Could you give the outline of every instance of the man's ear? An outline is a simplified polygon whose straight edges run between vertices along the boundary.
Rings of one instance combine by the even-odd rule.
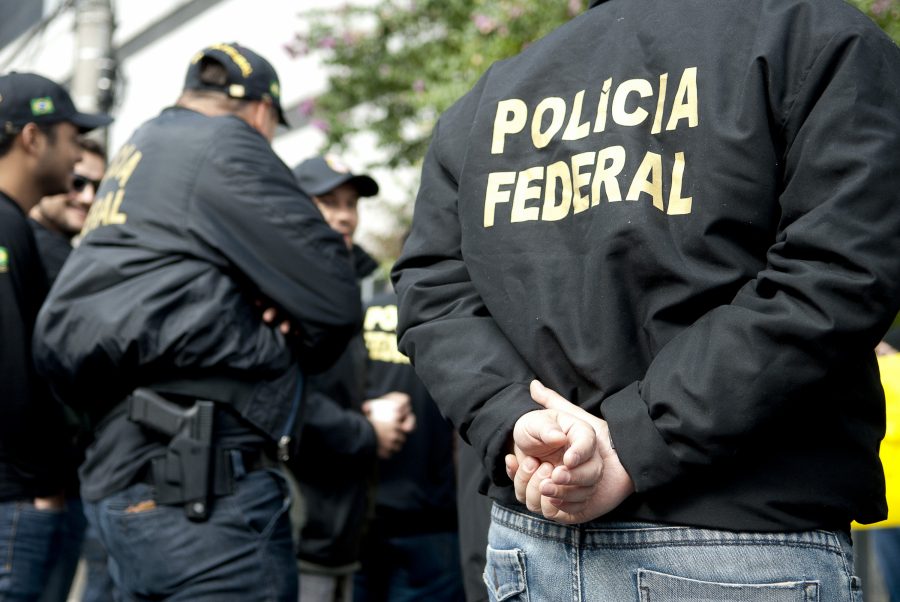
[[[265,131],[269,129],[274,113],[274,108],[271,103],[265,100],[260,100],[253,103],[253,125],[261,131]]]
[[[48,141],[45,133],[34,123],[27,123],[22,129],[19,135],[19,139],[18,144],[22,144],[22,148],[28,155],[40,156],[46,147]]]

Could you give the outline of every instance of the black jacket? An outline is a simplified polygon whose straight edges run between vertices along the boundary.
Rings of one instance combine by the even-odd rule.
[[[301,531],[297,547],[297,556],[301,561],[323,567],[347,567],[358,561],[360,542],[371,511],[377,439],[373,428],[361,410],[365,395],[366,350],[361,335],[352,339],[335,363],[327,371],[309,377],[301,424],[297,424],[299,451],[288,464],[298,481],[306,513],[306,521]],[[353,248],[355,268],[359,279],[368,275],[378,266],[359,246]]]
[[[300,191],[291,173],[259,133],[235,116],[209,117],[175,106],[141,126],[110,164],[85,226],[86,236],[67,261],[38,318],[34,341],[36,365],[63,402],[90,398],[93,411],[101,413],[138,385],[229,402],[252,424],[275,440],[284,432],[300,366],[309,371],[331,363],[361,323],[359,291],[344,241],[328,227],[311,201]],[[263,323],[257,301],[280,308],[303,333],[285,338],[276,328]]]
[[[391,292],[375,296],[367,303],[363,329],[368,354],[366,398],[373,399],[395,390],[410,394],[412,409],[416,417],[416,428],[407,437],[401,450],[390,457],[379,461],[375,517],[376,525],[383,538],[456,530],[456,498],[453,449],[455,434],[452,428],[442,416],[421,380],[417,377],[407,357],[399,352],[396,339],[397,313],[397,296]]]
[[[55,281],[73,248],[70,239],[58,232],[52,230],[35,220],[29,219],[29,224],[32,229],[40,256],[50,285]]]
[[[53,402],[46,388],[37,377],[31,361],[31,336],[36,316],[47,292],[47,279],[32,231],[22,210],[12,199],[0,191],[0,502],[59,494],[63,486],[60,464],[61,436],[63,423],[61,409]]]
[[[527,387],[534,377],[608,422],[620,457],[636,487],[636,493],[611,516],[730,529],[775,530],[849,526],[851,518],[867,523],[885,517],[884,480],[877,454],[884,427],[884,404],[873,349],[900,306],[900,110],[900,50],[863,15],[839,0],[647,1],[603,1],[518,55],[492,67],[471,92],[441,117],[425,162],[410,236],[393,274],[400,297],[401,344],[442,409],[485,459],[495,499],[515,503],[502,461],[515,420],[535,407]]]

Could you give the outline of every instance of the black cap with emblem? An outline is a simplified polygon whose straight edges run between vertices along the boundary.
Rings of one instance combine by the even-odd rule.
[[[318,156],[306,160],[294,167],[293,172],[301,189],[310,196],[319,196],[331,191],[344,183],[354,186],[361,197],[370,197],[378,194],[379,188],[375,180],[368,175],[352,173],[345,163],[334,155],[330,155]]]
[[[212,90],[222,92],[231,98],[251,100],[270,100],[276,110],[280,124],[288,125],[281,106],[281,91],[278,76],[271,64],[262,57],[251,50],[236,43],[219,43],[208,47],[197,53],[192,60],[187,72],[184,85],[184,90]],[[212,84],[201,80],[201,72],[206,61],[215,61],[225,68],[228,80],[220,84]]]
[[[71,122],[82,133],[110,124],[114,120],[109,115],[81,113],[77,110],[68,92],[60,85],[45,77],[31,73],[12,72],[0,77],[0,126],[8,133],[16,132],[28,123],[51,124],[62,122]]]

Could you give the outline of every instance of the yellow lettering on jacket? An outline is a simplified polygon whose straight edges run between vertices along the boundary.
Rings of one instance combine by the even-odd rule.
[[[532,123],[532,138],[534,147],[537,149],[545,148],[562,128],[566,115],[567,109],[565,100],[559,97],[550,97],[542,100],[537,106]],[[542,130],[544,118],[549,112],[550,120],[546,130]]]
[[[105,191],[104,195],[93,203],[86,218],[82,231],[82,235],[101,226],[126,224],[128,215],[121,209],[126,193],[126,185],[136,169],[142,158],[142,153],[132,145],[126,145],[119,152],[110,164],[104,177],[101,189]]]
[[[396,332],[398,321],[398,314],[396,305],[386,305],[384,306],[371,306],[367,309],[363,326],[365,342],[370,360],[401,364],[410,364],[409,358],[400,352],[397,345]]]
[[[577,215],[604,202],[622,202],[622,186],[627,186],[625,200],[635,202],[648,199],[653,207],[668,215],[684,215],[692,213],[692,196],[684,196],[686,156],[682,150],[667,157],[649,150],[628,169],[629,158],[624,147],[616,145],[593,152],[580,153],[572,156],[569,161],[557,161],[545,167],[535,166],[516,172],[490,172],[484,202],[484,227],[489,228],[500,222],[512,224],[533,221],[559,221],[571,215]]]
[[[502,190],[501,187],[513,185],[516,180],[516,172],[494,172],[489,175],[485,198],[484,227],[487,228],[493,226],[496,207],[498,203],[509,203],[511,194],[509,190]]]
[[[506,170],[487,173],[485,182],[483,228],[492,228],[498,223],[550,222],[581,214],[605,202],[616,203],[625,200],[635,203],[646,200],[657,210],[669,216],[689,215],[694,207],[687,154],[684,150],[674,151],[666,133],[700,126],[698,67],[686,67],[679,73],[668,72],[617,81],[611,76],[595,87],[579,90],[569,97],[554,95],[536,99],[534,105],[516,97],[497,101],[493,122],[491,154],[503,155],[514,143],[516,156],[546,157],[547,163],[528,167],[506,164]],[[609,142],[588,147],[553,143],[591,139],[602,140],[605,136]],[[645,148],[636,153],[634,141],[646,139]],[[636,129],[639,135],[628,135],[628,128]],[[571,149],[569,156],[561,156],[563,149]]]
[[[651,133],[659,134],[665,122],[665,131],[674,131],[685,123],[689,129],[699,126],[698,72],[696,67],[689,67],[681,73],[676,93],[670,102],[667,96],[670,73],[663,73],[658,76],[655,89],[651,80],[644,78],[627,79],[615,85],[613,78],[605,79],[598,90],[579,90],[570,100],[559,96],[549,96],[539,100],[531,111],[524,100],[515,98],[498,101],[493,123],[491,151],[495,155],[505,153],[507,138],[521,135],[530,121],[530,142],[534,149],[546,148],[555,139],[571,141],[587,138],[591,134],[605,134],[611,129],[611,123],[628,129],[646,124],[653,113],[649,128]],[[593,116],[584,112],[585,100],[597,99],[597,109]],[[644,101],[655,96],[655,102]]]
[[[494,123],[492,145],[492,154],[502,154],[504,150],[505,135],[515,134],[523,130],[527,122],[527,107],[523,100],[517,99],[501,100],[498,105]]]

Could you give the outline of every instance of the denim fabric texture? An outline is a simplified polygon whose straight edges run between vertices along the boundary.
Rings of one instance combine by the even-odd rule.
[[[585,602],[657,601],[674,602],[859,602],[862,598],[860,580],[852,574],[853,560],[849,536],[839,532],[815,531],[780,533],[733,532],[645,523],[588,523],[577,526],[566,526],[516,511],[494,504],[484,578],[491,601],[562,602],[566,600]]]
[[[51,566],[43,592],[40,598],[40,602],[58,602],[66,600],[74,578],[81,553],[86,525],[86,520],[81,499],[76,497],[66,499],[57,547],[58,552],[51,562]]]
[[[88,525],[83,538],[82,553],[85,562],[86,572],[84,589],[81,602],[116,602],[114,584],[109,573],[107,552],[94,527]]]
[[[50,560],[58,556],[64,514],[62,510],[37,510],[30,501],[12,501],[0,503],[0,602],[12,602],[37,601],[45,585],[51,569]]]
[[[238,476],[233,494],[217,498],[209,519],[203,522],[189,521],[182,507],[149,504],[154,492],[148,484],[139,483],[96,503],[84,503],[89,522],[96,529],[109,554],[110,573],[122,600],[165,599],[170,602],[254,602],[295,601],[297,594],[297,575],[288,516],[289,496],[284,478],[276,470],[261,470]]]
[[[888,591],[890,600],[900,600],[900,527],[892,527],[894,528],[874,529],[870,532],[875,551],[876,559]]]

